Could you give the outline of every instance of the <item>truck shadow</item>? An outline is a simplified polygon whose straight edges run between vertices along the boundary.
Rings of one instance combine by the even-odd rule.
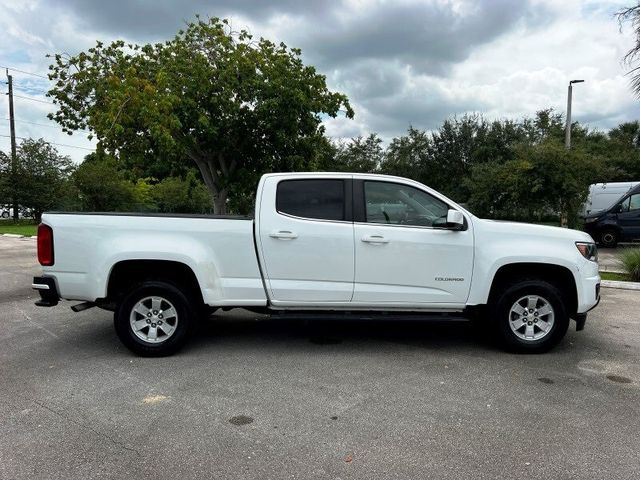
[[[462,320],[400,320],[396,319],[388,320],[359,318],[333,319],[307,317],[303,319],[292,317],[285,318],[254,314],[240,310],[235,310],[230,312],[216,313],[199,324],[194,335],[186,349],[191,350],[206,349],[214,345],[229,343],[251,347],[259,346],[263,348],[271,345],[286,344],[291,348],[318,348],[314,346],[356,345],[374,350],[385,344],[391,343],[436,350],[449,347],[488,350],[496,350],[489,336],[470,322]]]

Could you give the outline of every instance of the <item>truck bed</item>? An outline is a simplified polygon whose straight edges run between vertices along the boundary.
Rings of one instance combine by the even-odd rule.
[[[54,274],[58,280],[59,293],[62,298],[76,300],[93,300],[106,297],[110,271],[121,261],[156,259],[161,258],[166,261],[179,262],[189,266],[196,274],[204,301],[212,305],[236,305],[259,306],[266,305],[266,297],[255,252],[253,236],[253,221],[250,217],[143,213],[81,213],[53,212],[43,214],[43,222],[53,227],[55,234],[54,244],[55,262],[53,266],[42,268],[46,274]]]

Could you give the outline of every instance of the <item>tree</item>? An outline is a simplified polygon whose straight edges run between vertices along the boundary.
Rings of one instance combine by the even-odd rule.
[[[560,141],[550,140],[539,144],[520,144],[514,148],[514,159],[503,163],[491,162],[476,165],[472,169],[471,176],[464,182],[471,193],[469,200],[472,210],[479,215],[495,218],[505,218],[530,220],[537,217],[554,216],[558,215],[571,226],[576,226],[580,208],[586,197],[589,185],[598,178],[602,159],[575,148],[567,151]]]
[[[429,135],[425,132],[409,127],[407,135],[394,138],[388,146],[384,159],[381,166],[381,172],[386,174],[411,178],[431,186],[432,182],[428,174],[429,166],[431,162],[431,153],[430,149],[431,143]]]
[[[39,222],[43,212],[61,206],[64,195],[66,181],[73,168],[70,158],[59,154],[56,148],[42,139],[24,139],[18,147],[16,153],[16,171],[14,176],[10,170],[9,156],[4,154],[0,155],[0,196],[6,198],[15,198],[20,206],[31,210],[35,219]]]
[[[264,171],[295,170],[307,167],[322,136],[321,114],[334,117],[343,109],[351,119],[353,111],[345,95],[329,91],[323,75],[318,74],[314,67],[302,64],[301,51],[262,38],[256,41],[247,31],[233,32],[228,21],[215,18],[203,20],[198,17],[172,39],[163,43],[136,45],[116,41],[107,46],[100,42],[94,47],[75,56],[57,54],[49,76],[56,83],[48,93],[59,107],[51,116],[68,132],[89,128],[105,152],[129,159],[190,159],[200,171],[205,184],[212,194],[215,213],[225,213],[228,196],[254,185]]]
[[[203,184],[197,177],[195,172],[191,170],[184,179],[177,177],[168,177],[163,180],[153,187],[152,195],[161,212],[172,213],[206,213],[210,211],[211,201],[211,196],[209,192]]]
[[[635,35],[635,44],[625,55],[623,60],[631,68],[629,72],[632,78],[631,84],[632,88],[636,94],[640,95],[640,65],[634,66],[640,56],[640,1],[637,5],[622,9],[616,13],[621,31],[624,23],[630,23]]]
[[[335,150],[331,165],[324,168],[331,170],[338,171],[368,173],[374,173],[379,169],[384,157],[384,150],[381,145],[383,140],[376,134],[371,134],[365,138],[361,136],[353,138],[349,142],[335,144]]]
[[[13,192],[11,185],[11,161],[10,156],[1,151],[0,152],[0,210],[4,205],[5,203],[9,203],[7,200],[11,199]]]
[[[134,184],[126,179],[124,173],[118,170],[116,159],[97,154],[92,154],[87,156],[85,160],[72,175],[72,181],[77,191],[80,209],[84,211],[106,212],[117,211],[131,211],[136,205],[136,194]]]

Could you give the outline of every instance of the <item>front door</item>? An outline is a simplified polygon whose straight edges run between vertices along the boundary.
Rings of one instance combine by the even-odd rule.
[[[425,191],[403,183],[366,180],[354,187],[354,204],[364,197],[363,218],[357,219],[354,225],[356,257],[356,266],[353,304],[361,304],[412,307],[425,307],[436,304],[465,304],[470,288],[473,259],[473,236],[470,227],[463,231],[454,231],[439,227],[446,218],[449,205]]]
[[[640,238],[640,193],[636,193],[631,195],[624,200],[621,205],[621,210],[618,214],[618,223],[622,230],[622,240],[632,240]]]
[[[289,179],[270,178],[263,191],[260,213],[259,234],[263,272],[271,300],[276,305],[312,306],[316,304],[347,304],[351,299],[353,291],[354,265],[354,251],[353,224],[351,218],[351,178],[313,178]]]

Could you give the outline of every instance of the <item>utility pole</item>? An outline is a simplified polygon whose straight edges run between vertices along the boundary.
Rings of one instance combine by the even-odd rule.
[[[10,130],[11,150],[11,180],[12,188],[15,188],[15,182],[17,171],[17,158],[16,149],[15,126],[14,116],[13,95],[13,84],[12,75],[9,75],[8,69],[6,69],[6,73],[8,81],[9,111]],[[18,203],[15,192],[12,199],[13,211],[13,220],[17,221],[19,217],[18,207]]]
[[[569,83],[568,90],[567,105],[566,118],[565,141],[565,148],[570,150],[571,146],[571,118],[572,96],[572,84],[577,83],[581,83],[585,80],[571,80]]]

